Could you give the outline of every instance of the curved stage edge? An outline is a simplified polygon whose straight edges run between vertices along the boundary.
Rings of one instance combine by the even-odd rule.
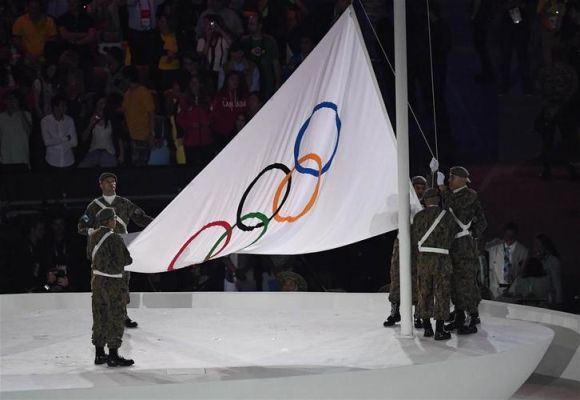
[[[508,399],[534,371],[547,375],[557,373],[568,379],[577,371],[578,345],[574,350],[574,328],[577,335],[580,318],[574,315],[502,303],[484,302],[481,307],[482,324],[478,334],[440,342],[422,337],[422,330],[413,338],[400,338],[398,328],[387,329],[380,326],[389,309],[385,294],[307,293],[132,293],[130,316],[140,322],[140,328],[126,332],[121,353],[136,359],[136,366],[125,369],[112,369],[92,365],[93,350],[90,344],[90,293],[0,295],[1,333],[0,395],[3,399],[132,398],[293,398],[467,398]],[[523,317],[538,323],[522,322]]]

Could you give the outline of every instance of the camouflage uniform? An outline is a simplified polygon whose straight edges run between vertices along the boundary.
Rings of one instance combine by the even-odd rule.
[[[446,189],[441,192],[444,208],[453,213],[465,228],[463,228],[456,222],[460,230],[452,244],[450,251],[452,266],[451,299],[457,309],[464,310],[475,314],[481,298],[476,279],[479,263],[476,247],[476,240],[481,237],[487,226],[487,222],[481,204],[475,191],[466,186],[454,191]]]
[[[92,295],[93,329],[92,341],[95,346],[102,347],[106,345],[111,349],[116,349],[120,347],[124,330],[124,323],[126,316],[126,309],[128,288],[126,280],[121,277],[117,278],[99,275],[98,272],[113,275],[122,275],[124,271],[124,266],[131,264],[132,260],[128,251],[121,237],[117,234],[113,233],[104,240],[93,256],[93,251],[95,247],[107,233],[112,232],[111,228],[101,227],[89,237],[87,249],[87,256],[93,260],[92,265],[93,275],[91,281]]]
[[[89,228],[94,229],[98,227],[96,215],[103,207],[99,203],[106,207],[114,208],[116,215],[115,233],[120,234],[126,234],[129,222],[132,221],[141,228],[145,227],[154,219],[144,213],[144,211],[129,200],[123,197],[116,195],[112,203],[108,203],[103,196],[93,200],[87,207],[84,214],[81,217],[78,223],[78,233],[87,236]],[[129,285],[130,273],[126,271],[124,271],[127,286]],[[129,291],[126,295],[129,297]],[[130,302],[128,297],[127,303]]]
[[[449,251],[458,229],[454,219],[448,211],[444,213],[433,231],[424,238],[427,233],[439,217],[443,210],[437,206],[429,206],[415,215],[411,233],[411,241],[416,261],[418,288],[418,314],[421,319],[428,319],[433,317],[437,320],[446,320],[449,316],[449,305],[452,267]]]
[[[400,304],[400,288],[399,265],[399,240],[397,236],[394,242],[390,268],[390,277],[389,302],[395,304]],[[411,265],[412,283],[412,304],[417,305],[417,270],[413,251],[412,253]]]

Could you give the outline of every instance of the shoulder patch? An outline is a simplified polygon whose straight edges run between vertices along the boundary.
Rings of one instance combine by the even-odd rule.
[[[89,223],[90,221],[90,217],[86,214],[85,214],[81,217],[81,221],[86,222],[84,223]]]

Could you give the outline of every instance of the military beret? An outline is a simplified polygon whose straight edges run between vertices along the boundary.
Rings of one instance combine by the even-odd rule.
[[[425,200],[431,198],[439,197],[440,195],[439,190],[435,188],[428,188],[423,194],[423,200]]]
[[[307,284],[302,276],[294,272],[288,271],[283,272],[279,273],[275,276],[282,287],[285,281],[293,281],[296,285],[298,291],[307,291]]]
[[[417,175],[419,176],[413,176],[411,180],[413,185],[418,184],[427,185],[427,181],[423,176]]]
[[[115,210],[112,208],[107,208],[101,209],[96,215],[97,223],[101,223],[105,221],[113,219],[116,217]]]
[[[470,182],[469,176],[470,177],[469,171],[465,168],[461,166],[455,166],[450,169],[450,174],[459,177],[466,178],[468,183],[469,182]]]
[[[117,181],[118,181],[117,177],[115,174],[108,172],[103,172],[99,177],[99,183],[100,183],[104,180],[110,177],[114,178],[116,182]]]

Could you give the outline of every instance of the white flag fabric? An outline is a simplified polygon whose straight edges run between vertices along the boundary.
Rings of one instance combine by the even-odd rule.
[[[166,208],[129,246],[133,262],[126,270],[141,272],[159,272],[180,268],[232,253],[275,254],[299,254],[326,250],[342,246],[397,229],[397,162],[395,137],[379,91],[352,6],[344,13],[305,61],[247,125],[228,145]],[[412,191],[412,208],[420,207]]]

